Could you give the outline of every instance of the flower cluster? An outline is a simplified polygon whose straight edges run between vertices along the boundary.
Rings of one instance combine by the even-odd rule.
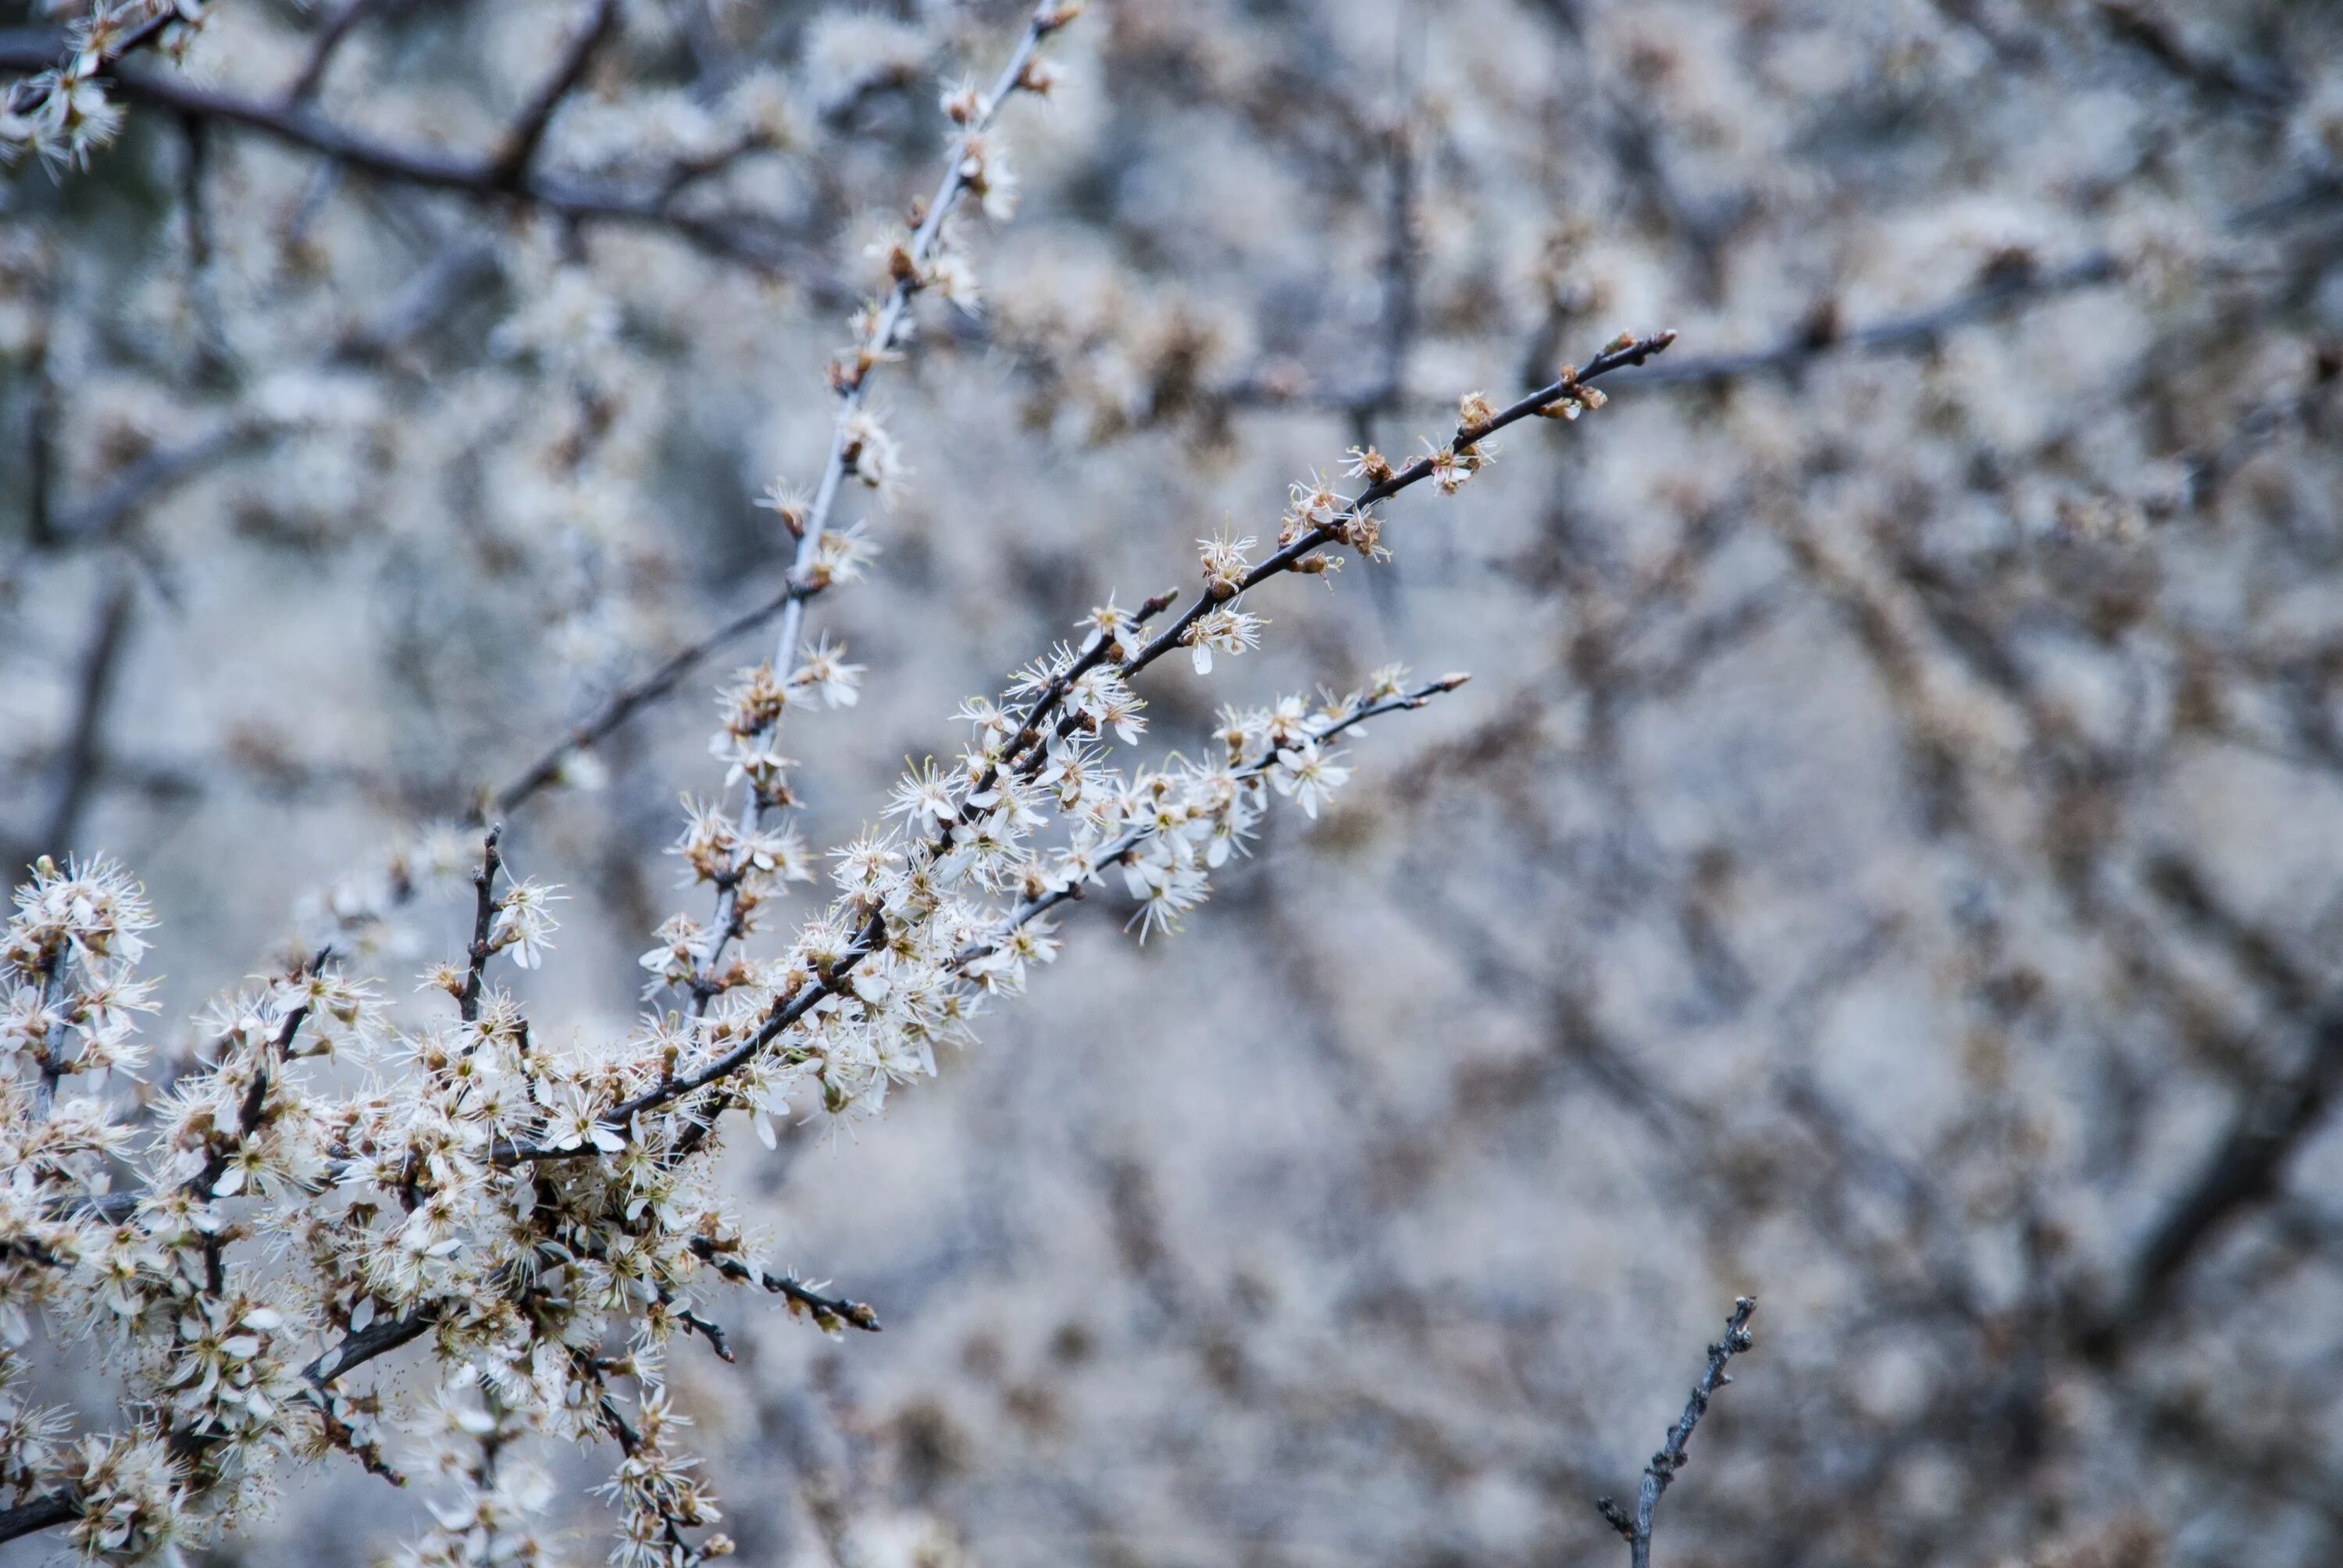
[[[114,63],[135,49],[154,46],[176,58],[181,57],[206,14],[204,0],[96,0],[69,30],[65,55],[55,67],[12,83],[0,101],[0,167],[31,152],[55,168],[84,166],[93,151],[108,144],[120,129],[124,111],[106,93],[105,77]]]

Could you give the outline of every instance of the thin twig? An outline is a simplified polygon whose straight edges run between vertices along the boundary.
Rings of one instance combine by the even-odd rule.
[[[866,1332],[879,1332],[882,1327],[874,1310],[866,1303],[830,1294],[790,1275],[772,1275],[757,1269],[703,1237],[694,1239],[691,1250],[726,1278],[740,1283],[757,1284],[770,1293],[779,1294],[808,1312],[826,1332],[838,1327],[851,1327]]]
[[[468,1023],[478,1020],[487,964],[494,950],[490,938],[497,910],[494,883],[502,863],[498,846],[502,829],[501,824],[490,826],[484,838],[483,860],[473,878],[476,892],[476,917],[474,933],[468,950],[468,966],[465,982],[458,999],[462,1020]]]
[[[1595,1507],[1630,1544],[1632,1568],[1648,1568],[1654,1516],[1658,1503],[1677,1473],[1688,1463],[1687,1444],[1716,1391],[1732,1381],[1725,1369],[1733,1356],[1749,1351],[1755,1341],[1746,1327],[1757,1305],[1753,1297],[1739,1297],[1721,1340],[1708,1347],[1706,1364],[1682,1412],[1645,1469],[1634,1513],[1631,1518],[1610,1496],[1599,1499]]]

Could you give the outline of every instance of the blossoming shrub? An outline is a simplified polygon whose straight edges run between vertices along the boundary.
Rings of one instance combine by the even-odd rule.
[[[1348,464],[1354,490],[1315,477],[1293,486],[1274,541],[1223,531],[1201,541],[1201,584],[1135,605],[1111,598],[996,693],[970,697],[956,754],[916,763],[882,806],[878,827],[818,856],[795,821],[782,732],[793,709],[852,707],[865,669],[828,637],[807,637],[809,608],[872,558],[864,525],[837,517],[850,484],[884,498],[905,483],[897,447],[868,399],[879,374],[906,352],[922,296],[975,297],[960,227],[968,213],[1007,216],[1014,185],[996,119],[1019,95],[1045,94],[1055,80],[1039,48],[1075,19],[1074,0],[1042,0],[990,88],[948,92],[945,173],[908,226],[884,244],[888,289],[853,316],[851,346],[830,367],[834,431],[821,472],[765,497],[796,543],[772,658],[736,672],[711,745],[726,793],[689,800],[676,848],[701,908],[675,913],[642,956],[646,1012],[632,1032],[567,1046],[535,1034],[503,967],[545,963],[565,894],[507,871],[501,823],[448,829],[426,860],[469,875],[474,919],[469,943],[428,970],[425,988],[444,994],[436,1019],[396,1019],[341,933],[197,1020],[199,1059],[156,1081],[138,1032],[153,982],[139,976],[154,921],[132,875],[111,860],[42,859],[18,891],[0,956],[0,1392],[23,1382],[26,1356],[85,1343],[106,1359],[126,1391],[119,1422],[0,1394],[0,1538],[59,1527],[85,1556],[167,1560],[255,1510],[292,1467],[343,1456],[392,1481],[418,1461],[429,1472],[435,1526],[411,1560],[429,1563],[536,1563],[552,1488],[530,1453],[545,1442],[608,1446],[615,1562],[684,1568],[731,1549],[667,1393],[669,1359],[695,1338],[728,1360],[724,1286],[748,1287],[833,1331],[877,1326],[870,1309],[772,1268],[714,1178],[716,1158],[733,1129],[772,1145],[776,1119],[876,1114],[893,1088],[937,1072],[941,1049],[972,1044],[984,1011],[1058,954],[1062,908],[1112,878],[1141,939],[1174,929],[1280,797],[1312,819],[1353,774],[1342,745],[1371,719],[1421,706],[1463,680],[1413,681],[1397,667],[1354,691],[1225,709],[1198,757],[1119,760],[1148,735],[1141,678],[1157,660],[1183,651],[1200,676],[1257,648],[1267,622],[1240,602],[1271,579],[1387,557],[1379,507],[1423,481],[1452,496],[1494,455],[1498,431],[1533,416],[1574,419],[1604,397],[1591,382],[1667,347],[1667,337],[1617,338],[1584,367],[1503,408],[1464,397],[1453,435],[1408,461],[1362,445]],[[174,39],[198,10],[189,5],[101,7],[75,28],[66,64],[12,91],[5,134],[61,165],[77,165],[115,127],[106,70],[129,48]],[[368,1371],[395,1352],[428,1369],[428,1395],[403,1402]],[[786,930],[776,917],[792,884],[829,884],[829,902]],[[568,745],[544,777],[591,766],[584,745]],[[381,912],[337,911],[343,932]]]

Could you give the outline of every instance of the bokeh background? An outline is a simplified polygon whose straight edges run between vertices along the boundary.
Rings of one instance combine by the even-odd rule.
[[[1670,1564],[2321,1564],[2343,1553],[2343,1150],[2328,1104],[2342,1071],[2343,505],[2333,386],[2343,365],[2343,7],[2308,0],[1100,0],[1052,48],[1063,83],[1009,115],[1018,211],[971,229],[982,312],[923,304],[919,344],[877,395],[913,473],[891,508],[851,498],[885,555],[812,613],[870,671],[860,707],[791,722],[810,837],[850,836],[903,763],[955,744],[950,716],[1100,601],[1192,582],[1198,537],[1275,531],[1286,488],[1360,441],[1420,450],[1470,389],[1506,398],[1630,327],[1683,336],[1587,420],[1521,427],[1461,494],[1394,508],[1391,562],[1276,590],[1263,652],[1151,678],[1152,745],[1194,747],[1220,701],[1353,683],[1388,660],[1476,676],[1454,699],[1370,727],[1349,791],[1314,823],[1283,812],[1179,937],[1137,944],[1118,893],[1079,910],[1063,959],[969,1051],[848,1138],[807,1126],[729,1158],[785,1261],[876,1307],[886,1331],[836,1343],[756,1300],[721,1302],[741,1364],[677,1353],[673,1376],[748,1563],[1564,1564],[1623,1554],[1592,1500],[1629,1491],[1738,1292],[1758,1296],[1757,1337],[1664,1507],[1657,1557]],[[935,179],[941,89],[991,68],[1023,18],[1017,5],[625,0],[518,188],[464,183],[595,8],[588,0],[222,0],[191,56],[85,172],[14,171],[0,196],[0,844],[121,856],[157,901],[160,1035],[304,933],[371,910],[449,822],[646,668],[779,590],[789,549],[760,489],[817,473],[832,415],[821,375],[895,214]],[[714,685],[762,651],[741,636],[508,818],[510,863],[568,890],[558,951],[522,988],[540,1033],[622,1032],[651,927],[676,907],[678,793],[714,791]],[[423,1503],[340,1465],[310,1474],[216,1563],[367,1563],[420,1529]],[[458,900],[427,891],[365,929],[393,991],[463,940]],[[595,1454],[567,1463],[575,1556],[604,1552]],[[13,5],[0,46],[41,37],[65,7]]]

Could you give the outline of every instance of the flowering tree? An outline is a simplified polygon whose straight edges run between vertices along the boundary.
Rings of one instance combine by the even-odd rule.
[[[20,895],[7,939],[0,1506],[15,1553],[469,1560],[596,1553],[805,1563],[1735,1561],[2321,1563],[2337,1554],[2335,1156],[2338,453],[2343,33],[2330,9],[2270,1],[1113,0],[1082,14],[1022,0],[17,1],[0,14],[0,846]],[[1752,1325],[1765,1301],[1762,1386],[1715,1399]],[[1687,1404],[1672,1347],[1715,1339]]]

